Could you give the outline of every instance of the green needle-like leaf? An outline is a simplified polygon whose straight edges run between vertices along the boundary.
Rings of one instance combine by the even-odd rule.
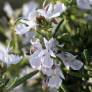
[[[35,71],[33,72],[32,72],[28,74],[21,78],[20,78],[17,80],[15,82],[11,87],[12,88],[7,89],[10,90],[14,88],[23,83],[28,79],[30,78],[38,72],[39,71]]]
[[[57,32],[58,32],[59,29],[64,20],[62,19],[57,26],[53,35],[53,37],[55,37]]]

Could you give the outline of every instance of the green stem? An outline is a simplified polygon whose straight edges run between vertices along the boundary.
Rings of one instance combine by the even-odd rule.
[[[18,49],[18,42],[16,34],[14,30],[13,29],[13,34],[14,46],[14,50],[17,54],[19,52]]]
[[[10,23],[10,28],[12,32],[12,41],[13,49],[15,53],[19,53],[18,46],[18,41],[15,31],[15,23]],[[11,19],[12,22],[14,19]]]
[[[68,91],[65,85],[62,84],[61,88],[63,91],[64,92],[68,92]]]
[[[85,61],[86,65],[88,65],[88,53],[87,49],[84,49],[83,54]]]
[[[53,35],[54,39],[60,27],[64,20],[62,19],[57,26]]]

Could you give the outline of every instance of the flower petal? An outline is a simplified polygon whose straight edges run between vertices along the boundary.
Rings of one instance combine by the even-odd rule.
[[[54,5],[54,10],[53,10],[51,18],[54,18],[60,16],[60,14],[64,12],[66,9],[65,5],[62,3],[58,3]]]
[[[31,42],[29,41],[34,38],[36,34],[35,31],[30,31],[24,34],[26,35],[23,35],[22,42],[25,46],[26,45]]]
[[[55,4],[54,9],[55,12],[60,12],[61,13],[65,11],[66,9],[66,5],[65,7],[64,3],[57,2],[59,3]]]
[[[24,19],[21,19],[18,21],[22,23],[18,24],[17,23],[15,30],[16,30],[16,34],[22,35],[28,32],[29,31],[31,30],[29,29],[36,29],[37,25],[37,24],[34,20],[30,20],[26,19],[22,18]]]
[[[50,50],[54,51],[56,46],[58,43],[54,38],[51,38],[48,42],[48,40],[44,38],[44,42],[46,49],[52,49]]]
[[[59,65],[56,65],[56,67],[54,71],[56,75],[60,77],[61,78],[65,79],[64,75],[61,70]]]
[[[67,62],[70,61],[77,59],[75,58],[77,57],[68,52],[62,52],[61,54],[57,54],[57,56],[62,60]]]
[[[32,42],[31,43],[34,48],[38,50],[41,50],[42,48],[42,46],[39,39],[35,39],[37,40],[34,39],[30,41]]]
[[[77,4],[80,9],[91,9],[90,3],[89,0],[76,0]]]
[[[46,58],[45,56],[42,60],[42,63],[43,67],[50,68],[52,67],[53,63],[53,59],[51,59],[51,58],[46,56]]]
[[[30,12],[27,18],[28,20],[32,20],[36,22],[36,17],[38,16],[38,12],[36,10],[31,12]]]
[[[22,35],[26,33],[30,30],[30,26],[28,24],[28,26],[24,24],[19,24],[17,25],[15,31],[16,29],[16,34]]]
[[[38,5],[36,2],[30,1],[32,2],[28,2],[28,3],[23,5],[23,17],[27,18],[29,14],[30,13],[37,9]]]
[[[83,63],[79,60],[76,59],[76,60],[70,62],[70,67],[74,70],[79,70],[83,67]]]
[[[69,69],[71,62],[72,61],[76,59],[76,56],[75,56],[70,53],[66,52],[62,52],[61,54],[57,54],[57,55],[63,62],[66,68]]]
[[[35,69],[40,70],[41,68],[41,61],[39,57],[31,57],[29,61],[29,62],[33,69]]]
[[[21,56],[10,54],[11,55],[7,55],[4,57],[4,61],[8,66],[12,64],[16,64],[20,62],[22,58],[22,56]]]
[[[57,76],[51,76],[53,77],[49,78],[48,86],[52,88],[59,88],[61,86],[62,80]]]
[[[45,52],[42,53],[44,53],[42,57],[42,66],[47,68],[51,68],[53,64],[53,60],[50,56],[50,54],[47,49],[43,51]]]
[[[53,5],[54,4],[50,3],[47,8],[46,12],[48,13],[46,14],[51,14],[51,13],[53,9]]]
[[[9,53],[7,52],[9,52],[11,48],[6,47],[2,44],[0,42],[0,53],[7,54]]]
[[[29,59],[29,62],[32,67],[33,68],[37,70],[40,70],[41,68],[41,64],[42,64],[41,60],[41,56],[40,58],[39,55],[40,51],[38,50],[34,52]]]
[[[51,76],[53,71],[51,70],[53,69],[49,68],[42,67],[41,69],[43,73],[44,74],[48,76]]]

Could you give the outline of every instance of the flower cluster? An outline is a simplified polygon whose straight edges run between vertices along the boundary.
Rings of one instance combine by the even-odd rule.
[[[37,9],[37,5],[35,3],[30,3],[30,4],[27,5],[29,6],[24,6],[23,11],[28,13],[24,14],[26,13],[23,14],[23,18],[20,20],[21,24],[18,24],[16,27],[16,33],[20,35],[22,35],[26,33],[32,29],[36,29],[39,24],[37,24],[37,18],[41,17],[41,16],[50,21],[54,18],[55,18],[61,15],[61,13],[62,13],[66,10],[66,6],[62,3],[59,3],[59,2],[54,5],[51,3],[46,6],[42,9]],[[30,10],[30,8],[31,4],[32,4],[33,8],[32,6]]]
[[[76,59],[76,56],[74,56],[71,54],[67,52],[58,53],[57,55],[58,50],[57,49],[57,45],[59,45],[57,41],[53,38],[52,37],[49,41],[45,38],[43,39],[44,41],[44,46],[41,44],[39,39],[34,36],[33,39],[29,39],[31,40],[31,52],[29,58],[29,62],[31,66],[33,69],[41,71],[46,77],[46,83],[49,87],[53,88],[57,88],[57,90],[60,86],[62,82],[62,79],[66,79],[65,78],[61,70],[61,63],[57,63],[56,58],[57,60],[57,57],[61,59],[66,67],[69,67],[73,69],[73,70],[77,70],[81,69],[81,68],[83,65],[84,64],[80,61]],[[37,29],[37,26],[40,24],[37,22],[37,18],[41,17],[42,18],[46,19],[47,21],[52,22],[52,19],[54,19],[59,16],[66,10],[66,6],[62,3],[58,2],[54,5],[51,3],[47,5],[41,9],[37,9],[38,6],[35,4],[34,3],[34,7],[32,2],[31,4],[33,7],[30,6],[30,4],[29,3],[27,7],[26,4],[23,9],[26,13],[27,14],[23,13],[23,18],[19,21],[22,23],[19,23],[16,27],[16,34],[23,35],[29,33],[29,31],[33,29]],[[31,9],[29,8],[31,7]]]
[[[37,38],[36,35],[36,31],[32,31],[35,30],[37,30],[37,28],[39,25],[38,19],[42,18],[51,23],[54,22],[51,20],[56,20],[56,18],[60,16],[63,12],[65,12],[67,8],[66,7],[64,4],[64,3],[57,2],[56,4],[51,4],[53,3],[48,4],[41,9],[38,9],[38,5],[36,3],[33,2],[26,4],[23,7],[23,11],[22,18],[18,21],[21,22],[17,24],[15,28],[16,32],[16,34],[21,36],[25,36],[25,40],[23,37],[23,43],[25,44],[30,41],[31,45],[31,49],[30,54],[28,57],[29,62],[33,70],[39,70],[42,74],[46,76],[46,83],[49,87],[58,89],[61,85],[63,79],[65,79],[64,75],[61,69],[62,68],[61,65],[64,64],[66,68],[70,68],[74,70],[80,70],[82,68],[83,64],[80,60],[76,59],[76,56],[72,55],[71,53],[62,51],[58,52],[58,47],[56,46],[61,46],[57,40],[56,42],[56,39],[52,37],[51,38],[49,41],[45,37],[42,39],[41,40],[44,40],[43,43],[40,42],[40,38]],[[14,64],[18,63],[22,58],[23,57],[12,54],[9,54],[9,48],[6,48],[0,45],[0,60],[4,61],[7,65]],[[91,0],[83,0],[77,0],[77,5],[78,3],[79,8],[84,9],[90,9],[91,7],[91,3],[87,3],[89,2],[91,2]],[[13,14],[12,12],[8,14],[8,16],[12,16]],[[4,10],[7,11],[6,7],[5,6]],[[11,9],[8,4],[7,7]],[[83,4],[84,2],[85,6],[85,8]],[[59,61],[58,59],[59,57]]]
[[[56,58],[56,56],[54,52],[52,51],[54,50],[53,45],[55,48],[55,42],[53,38],[52,38],[48,41],[44,38],[45,49],[43,49],[41,44],[38,38],[35,42],[31,42],[32,44],[32,48],[34,48],[34,52],[30,57],[29,61],[33,69],[39,70],[42,71],[43,74],[47,76],[48,82],[48,86],[52,87],[56,87],[57,88],[61,85],[62,81],[63,78],[64,80],[64,76],[61,70],[60,71],[60,66],[58,63],[57,65],[53,58]]]
[[[76,56],[72,55],[72,54],[67,52],[63,52],[58,54],[54,52],[54,51],[56,47],[56,42],[54,38],[52,38],[48,41],[44,38],[45,49],[43,49],[41,44],[39,40],[40,39],[36,39],[36,41],[30,43],[32,43],[32,48],[34,51],[32,55],[30,56],[29,61],[33,69],[40,70],[43,74],[47,76],[47,81],[46,81],[49,87],[52,87],[59,88],[62,82],[62,79],[65,79],[63,74],[60,68],[60,62],[59,64],[55,62],[57,61],[53,60],[58,57],[59,58],[61,59],[66,67],[67,68],[69,67],[73,69],[74,70],[80,70],[83,65],[83,63],[79,60],[76,59]]]

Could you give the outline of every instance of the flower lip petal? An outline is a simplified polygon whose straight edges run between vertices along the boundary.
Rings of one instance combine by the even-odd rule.
[[[74,56],[71,54],[67,52],[63,52],[65,53],[57,54],[57,55],[63,62],[66,67],[69,68],[70,67],[74,70],[80,70],[82,68],[83,64],[81,61],[76,59],[76,56]]]
[[[38,58],[34,57],[31,57],[30,61],[29,62],[33,69],[35,69],[40,70],[41,68],[41,62],[39,56]]]
[[[74,70],[79,70],[83,67],[83,63],[79,60],[76,59],[76,60],[70,62],[70,67]]]
[[[48,86],[52,88],[59,88],[62,82],[62,81],[58,76],[54,76],[54,77],[49,78]]]
[[[53,59],[52,59],[49,57],[44,57],[46,58],[42,59],[42,66],[47,68],[51,68],[53,64]]]
[[[65,79],[64,74],[63,74],[61,69],[60,68],[60,64],[56,64],[52,65],[54,66],[53,72],[54,70],[55,75],[59,76],[61,79]]]
[[[48,77],[52,76],[52,69],[50,68],[42,67],[42,69],[41,69],[43,73],[44,74],[48,76]]]

